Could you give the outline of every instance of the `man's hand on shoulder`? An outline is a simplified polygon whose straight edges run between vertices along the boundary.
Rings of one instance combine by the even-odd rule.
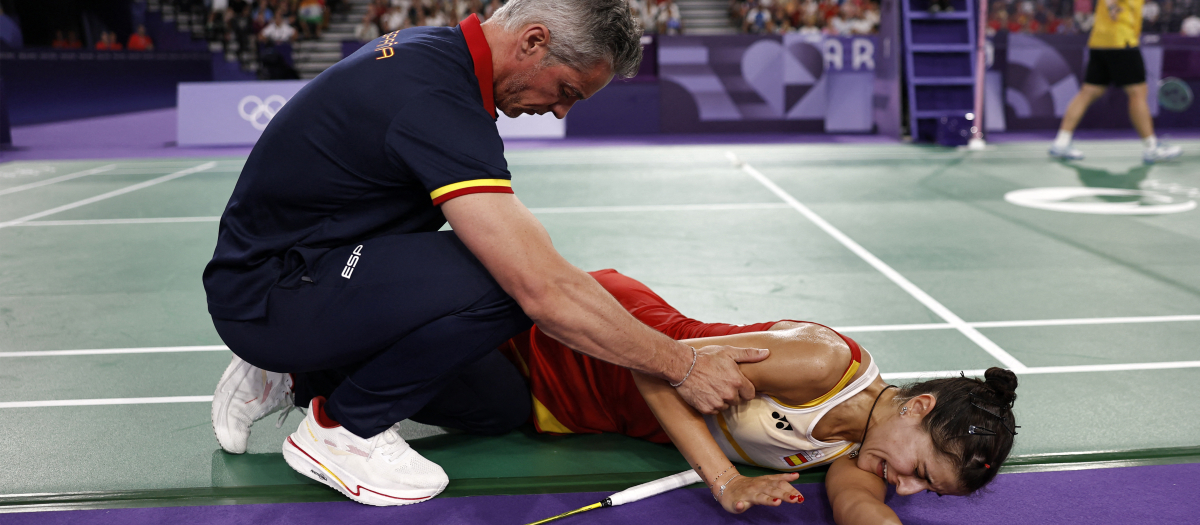
[[[677,387],[677,391],[684,400],[698,411],[705,414],[715,414],[729,407],[755,398],[755,387],[740,371],[738,363],[760,362],[769,356],[769,350],[736,347],[720,345],[713,345],[696,349],[696,362],[690,373],[683,382]]]
[[[757,362],[767,357],[768,351],[724,346],[708,346],[697,350],[694,367],[690,349],[639,322],[590,276],[571,265],[555,251],[548,234],[534,216],[511,194],[480,193],[457,197],[444,203],[442,209],[457,236],[545,333],[575,350],[612,363],[675,382],[684,380],[677,389],[683,399],[700,412],[711,414],[754,397],[756,387],[740,372],[738,362]]]

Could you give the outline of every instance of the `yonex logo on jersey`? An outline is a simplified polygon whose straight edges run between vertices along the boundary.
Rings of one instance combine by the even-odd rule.
[[[358,262],[359,262],[363,245],[358,245],[354,250],[341,274],[341,276],[347,279],[350,279],[353,272]]]
[[[780,415],[778,412],[772,412],[772,418],[777,421],[774,426],[778,429],[789,431],[794,430],[790,423],[785,416]]]

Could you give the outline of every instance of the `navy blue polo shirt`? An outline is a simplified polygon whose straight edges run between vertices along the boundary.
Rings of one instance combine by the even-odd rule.
[[[268,292],[296,264],[292,252],[306,262],[333,248],[382,235],[437,231],[446,221],[437,205],[455,197],[478,192],[512,193],[502,141],[496,129],[490,50],[474,14],[455,28],[412,28],[382,36],[321,74],[296,94],[271,121],[250,154],[221,219],[216,252],[202,274],[211,316],[221,319],[246,320],[265,317]]]

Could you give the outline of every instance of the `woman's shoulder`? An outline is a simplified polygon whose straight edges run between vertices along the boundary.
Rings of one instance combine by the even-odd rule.
[[[869,363],[861,360],[856,369],[854,363],[855,354],[850,343],[834,330],[817,324],[804,323],[792,328],[770,332],[771,337],[764,340],[771,353],[770,357],[762,362],[742,365],[743,372],[755,385],[758,392],[770,395],[785,403],[800,405],[818,399],[838,386],[847,372],[854,369],[853,378],[861,377]],[[857,352],[860,360],[869,359],[869,355],[864,352]]]

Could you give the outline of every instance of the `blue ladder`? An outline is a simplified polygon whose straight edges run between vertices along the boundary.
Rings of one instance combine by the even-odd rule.
[[[931,12],[928,8],[932,0],[900,0],[902,7],[906,91],[910,134],[915,142],[930,142],[934,140],[939,119],[943,117],[961,117],[974,111],[976,24],[977,0],[949,0],[952,11]]]

